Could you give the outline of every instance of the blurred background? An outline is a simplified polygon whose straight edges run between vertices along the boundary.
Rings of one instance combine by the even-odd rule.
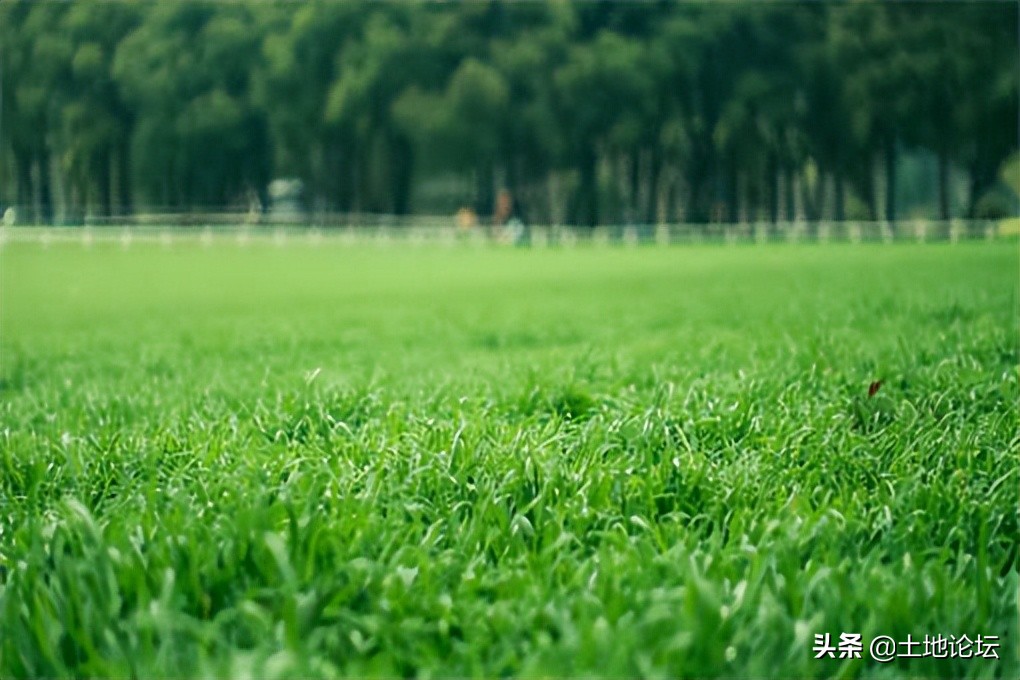
[[[545,224],[780,223],[792,221],[997,219],[1018,214],[1018,5],[1014,2],[543,3],[488,1],[460,3],[3,2],[0,10],[0,207],[7,223],[57,225],[131,223],[155,216],[181,225],[219,213],[233,220],[342,224],[442,215],[466,231],[508,224]]]

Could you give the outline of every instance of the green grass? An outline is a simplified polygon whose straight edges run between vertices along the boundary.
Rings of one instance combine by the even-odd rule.
[[[0,677],[590,676],[1013,677],[1018,676],[1018,255],[1016,242],[945,245],[722,247],[543,250],[343,247],[325,245],[100,246],[9,244],[0,253],[2,364],[0,401]],[[892,663],[812,658],[814,633],[877,635],[998,635],[1000,659],[900,659]]]

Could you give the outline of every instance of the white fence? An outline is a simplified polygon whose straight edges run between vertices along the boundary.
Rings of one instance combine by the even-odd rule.
[[[279,246],[302,243],[316,245],[329,243],[350,244],[494,244],[545,247],[587,245],[618,245],[622,246],[692,244],[792,243],[947,242],[1017,236],[1014,222],[950,220],[942,221],[919,220],[899,222],[895,227],[883,222],[860,222],[705,224],[629,225],[586,227],[546,225],[458,228],[449,217],[431,219],[419,218],[403,223],[396,220],[345,226],[225,223],[183,224],[178,223],[115,225],[93,225],[64,227],[0,226],[0,244],[16,242],[38,243],[43,246],[61,243],[78,243],[86,247],[99,243],[118,243],[125,248],[135,243],[157,243],[169,246],[177,242],[193,242],[205,245],[230,242],[242,245],[253,243],[271,243]]]

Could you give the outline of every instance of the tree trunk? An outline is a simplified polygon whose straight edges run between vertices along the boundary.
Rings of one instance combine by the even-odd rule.
[[[641,164],[642,158],[641,150],[635,146],[630,155],[629,199],[629,213],[626,217],[626,221],[634,221],[639,219],[640,209]]]
[[[767,175],[766,180],[768,188],[768,218],[769,222],[772,226],[771,231],[775,232],[775,226],[778,222],[779,212],[779,173],[778,162],[774,152],[769,154],[766,171]]]
[[[825,176],[818,172],[813,187],[805,178],[801,185],[801,196],[808,232],[812,236],[817,235],[819,223],[822,217],[825,198]]]
[[[978,164],[971,164],[968,170],[969,179],[968,186],[968,197],[967,214],[968,218],[973,219],[977,216],[977,205],[989,187],[994,184],[996,174],[983,171]]]
[[[938,186],[939,208],[939,218],[947,221],[950,217],[950,202],[948,181],[949,173],[949,167],[948,156],[943,149],[938,152]]]
[[[341,213],[347,214],[355,210],[358,177],[357,154],[353,148],[347,148],[342,157],[340,172],[339,203],[339,209]]]
[[[50,224],[52,221],[52,202],[51,179],[50,154],[45,149],[38,154],[37,159],[39,171],[39,200],[40,212],[39,217],[42,224]]]
[[[362,149],[360,144],[352,147],[351,154],[351,159],[353,176],[352,183],[352,212],[356,214],[362,212],[364,205],[366,189],[366,182],[367,168]]]
[[[972,167],[968,169],[969,176],[968,191],[967,217],[973,220],[976,216],[976,211],[977,203],[980,199],[980,187],[978,174]]]
[[[523,172],[522,168],[523,160],[520,154],[511,154],[506,166],[507,189],[510,194],[512,202],[512,216],[523,221],[530,239],[530,229],[528,215],[528,200],[524,195],[522,179]]]
[[[814,217],[815,221],[821,221],[827,217],[828,187],[828,176],[820,171],[819,173],[818,180],[815,186],[814,205],[814,209],[815,213]]]
[[[863,175],[862,197],[865,203],[869,221],[876,221],[878,215],[876,203],[875,180],[874,172],[875,160],[873,156],[869,155],[866,162],[866,171]]]
[[[657,149],[653,148],[651,153],[645,209],[643,219],[644,224],[649,225],[657,222],[657,218],[659,195],[659,186],[662,169],[662,159],[661,154]]]
[[[116,196],[117,214],[122,215],[130,215],[133,208],[133,202],[130,169],[130,160],[129,145],[126,140],[119,144],[116,153],[117,180],[116,185]]]
[[[895,232],[896,230],[895,222],[897,217],[896,212],[896,169],[897,165],[896,150],[896,141],[894,136],[888,135],[885,140],[884,154],[886,191],[885,200],[885,218],[889,223],[891,229]]]
[[[100,155],[98,165],[97,182],[99,206],[100,218],[109,218],[112,214],[112,153],[110,147],[106,146]]]
[[[731,223],[736,223],[739,218],[740,197],[739,196],[739,173],[735,163],[728,163],[726,173],[726,182],[725,186],[726,206],[727,211],[726,220]]]
[[[702,144],[698,144],[693,151],[694,160],[686,169],[684,178],[689,190],[689,203],[685,208],[687,222],[706,223],[714,219],[715,205],[718,198],[718,184],[717,159],[713,149],[705,148]]]
[[[182,212],[186,211],[188,196],[186,182],[186,178],[189,173],[185,159],[182,159],[182,154],[178,151],[171,162],[171,168],[168,174],[171,182],[169,203],[174,212],[180,211]]]
[[[796,203],[794,183],[794,173],[792,168],[788,164],[784,169],[784,185],[785,221],[793,223],[796,218]]]
[[[685,215],[685,221],[693,223],[702,223],[707,221],[710,211],[705,209],[704,204],[706,200],[704,196],[706,185],[705,177],[697,173],[693,173],[686,177],[686,183],[688,187],[688,200],[684,207]]]
[[[393,213],[400,216],[409,214],[413,175],[413,150],[409,141],[401,136],[397,135],[392,138],[391,149],[391,172],[393,199]]]
[[[837,170],[834,174],[834,210],[833,214],[834,220],[840,222],[845,220],[845,204],[844,206],[845,193],[844,178],[841,170]]]
[[[597,160],[596,153],[590,147],[581,152],[580,162],[579,223],[585,226],[594,228],[598,222]]]
[[[17,209],[23,212],[19,219],[24,219],[29,209],[33,204],[34,189],[32,179],[32,166],[31,157],[28,153],[14,151],[15,159],[17,187]]]
[[[817,222],[821,220],[824,211],[825,191],[825,176],[819,172],[816,174],[815,181],[813,186],[805,179],[802,185],[802,199],[806,220],[813,226],[817,226]]]
[[[476,185],[475,196],[475,212],[479,217],[492,216],[494,213],[494,176],[495,172],[494,165],[491,161],[486,160],[478,164],[475,174]]]
[[[324,208],[328,211],[342,211],[344,180],[343,154],[339,144],[336,140],[330,139],[324,143],[324,149],[323,153],[325,168],[323,188]]]
[[[666,172],[666,179],[664,183],[665,201],[663,216],[663,221],[667,223],[678,221],[677,202],[677,197],[681,189],[682,182],[679,180],[680,175],[676,168],[667,165]]]

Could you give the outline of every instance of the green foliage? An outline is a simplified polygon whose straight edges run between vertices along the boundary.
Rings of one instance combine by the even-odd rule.
[[[260,44],[250,12],[238,6],[217,10],[214,6],[186,3],[159,5],[142,25],[125,37],[118,49],[113,69],[127,99],[140,114],[141,122],[136,126],[132,142],[134,166],[138,189],[150,205],[184,208],[194,205],[244,205],[248,193],[264,191],[270,173],[266,115],[251,100],[252,60],[259,54]]]
[[[513,3],[502,0],[464,3],[139,3],[129,2],[33,3],[22,0],[0,6],[0,66],[4,73],[0,153],[0,203],[32,206],[35,221],[49,221],[53,206],[67,215],[130,213],[133,203],[159,208],[246,207],[272,177],[300,177],[312,207],[336,212],[412,212],[415,187],[453,174],[474,183],[475,203],[484,218],[499,188],[507,188],[531,221],[611,222],[713,221],[845,218],[847,204],[870,219],[895,221],[898,159],[903,149],[931,151],[939,160],[937,216],[977,216],[979,201],[994,187],[1004,160],[1017,149],[1017,7],[1006,3],[778,3],[737,7],[723,3]],[[950,177],[955,168],[970,180],[965,205],[952,205]]]
[[[320,247],[183,243],[162,247],[4,245],[0,279],[0,677],[654,676],[659,677],[1017,677],[1018,385],[1016,244],[534,250],[345,247],[328,241]],[[813,633],[880,635],[999,635],[1001,659],[814,660]]]
[[[1006,185],[1014,194],[1015,198],[1020,198],[1020,151],[1011,155],[1008,160],[1004,163],[1001,172],[1001,178]]]

